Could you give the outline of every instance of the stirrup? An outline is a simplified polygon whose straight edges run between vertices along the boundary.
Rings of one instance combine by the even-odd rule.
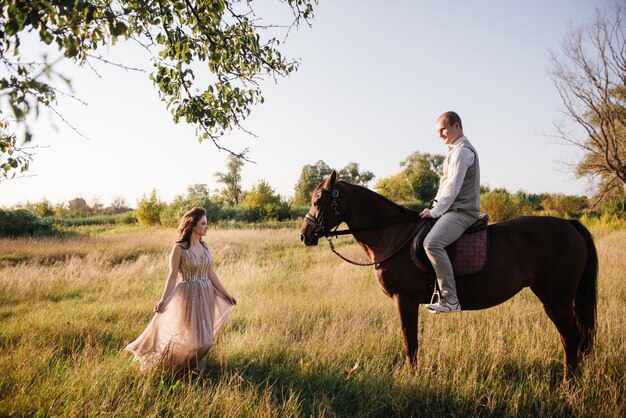
[[[439,290],[436,286],[432,296],[431,297],[430,304],[441,304],[441,295]],[[436,303],[434,303],[434,301],[436,298]]]

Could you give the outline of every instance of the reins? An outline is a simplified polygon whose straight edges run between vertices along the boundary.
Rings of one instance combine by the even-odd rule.
[[[418,232],[420,230],[421,224],[418,222],[414,231],[405,242],[390,254],[382,259],[368,263],[362,263],[351,260],[342,255],[335,248],[331,236],[343,235],[350,234],[354,231],[382,228],[393,225],[416,220],[414,219],[411,219],[384,225],[370,227],[366,227],[352,230],[348,229],[349,230],[335,231],[340,233],[339,234],[331,233],[326,238],[329,243],[331,251],[345,261],[351,264],[359,266],[371,266],[385,262],[394,256],[399,252],[407,245],[408,245]]]
[[[337,237],[343,235],[348,235],[365,230],[380,229],[396,225],[413,221],[418,221],[422,218],[410,218],[378,225],[373,226],[369,226],[357,228],[353,228],[339,231],[335,230],[328,233],[328,236],[332,236]]]

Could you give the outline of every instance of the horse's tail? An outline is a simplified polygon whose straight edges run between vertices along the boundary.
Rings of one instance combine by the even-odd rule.
[[[582,338],[579,353],[584,357],[590,353],[594,343],[596,328],[597,281],[598,267],[598,261],[596,248],[591,234],[588,229],[579,222],[575,220],[570,220],[572,224],[585,240],[588,252],[586,265],[576,292],[574,306],[574,311],[577,324],[581,332]]]

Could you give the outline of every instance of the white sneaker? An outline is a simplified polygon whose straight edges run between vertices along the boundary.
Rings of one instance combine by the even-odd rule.
[[[453,302],[446,300],[440,303],[431,304],[427,304],[427,309],[432,313],[442,313],[461,312],[460,302],[457,300]]]

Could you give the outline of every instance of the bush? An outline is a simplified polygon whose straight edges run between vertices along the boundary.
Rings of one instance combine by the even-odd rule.
[[[130,224],[136,223],[137,221],[132,210],[126,212],[109,215],[103,215],[82,217],[66,218],[54,218],[48,219],[53,223],[59,225],[71,227],[73,226],[94,225]]]
[[[0,236],[6,237],[45,235],[52,233],[53,231],[49,223],[44,220],[33,213],[25,209],[5,210],[0,209]]]
[[[546,215],[558,216],[568,218],[576,218],[580,217],[585,209],[588,208],[588,201],[586,197],[581,196],[558,194],[548,194],[542,200],[542,205]]]
[[[494,222],[498,222],[513,218],[520,213],[519,209],[511,194],[503,189],[497,189],[483,193],[480,197],[481,212],[489,214],[490,221]]]
[[[43,198],[40,201],[31,203],[32,202],[28,202],[24,205],[24,209],[26,209],[38,216],[42,218],[49,217],[54,215],[54,207],[47,199]]]
[[[262,180],[254,186],[252,190],[247,194],[240,207],[245,211],[246,217],[248,221],[261,221],[270,219],[277,220],[290,219],[290,205],[282,200],[282,199],[266,181]]]
[[[187,205],[180,205],[175,199],[172,203],[164,207],[160,214],[160,224],[164,226],[171,227],[176,227],[180,218],[185,212],[187,209]]]
[[[602,214],[590,215],[584,214],[586,215],[581,216],[580,221],[582,223],[587,227],[593,230],[594,236],[598,231],[609,232],[621,230],[626,230],[626,219],[620,217],[616,215],[613,215],[606,213]]]
[[[530,215],[535,213],[541,210],[542,208],[541,204],[542,198],[540,195],[534,194],[530,194],[520,190],[521,191],[516,192],[512,197],[514,203],[517,208],[517,215]]]
[[[149,196],[144,195],[138,202],[138,206],[134,213],[134,215],[140,224],[147,225],[153,225],[160,224],[160,215],[162,211],[166,206],[166,204],[159,200],[156,193],[154,189]]]
[[[68,202],[68,207],[69,213],[71,217],[86,217],[93,214],[94,212],[91,207],[87,204],[86,200],[80,197],[76,197],[78,198],[73,199]]]
[[[626,194],[621,196],[614,196],[604,203],[603,208],[606,213],[616,216],[623,219],[626,219]]]
[[[249,210],[240,206],[221,206],[219,216],[219,221],[238,222],[251,222],[256,221],[255,214]]]
[[[189,187],[186,195],[179,195],[168,205],[164,206],[160,214],[160,223],[165,226],[176,227],[182,215],[192,207],[203,207],[207,213],[207,219],[209,223],[219,221],[222,217],[220,205],[210,200],[207,190],[198,191],[191,187]]]
[[[422,201],[428,201],[436,196],[438,189],[439,181],[439,177],[434,171],[424,171],[420,172],[412,173],[408,175],[408,179],[412,192],[413,198]]]
[[[396,175],[384,178],[378,180],[374,187],[377,192],[387,198],[393,201],[410,201],[414,199],[414,192],[408,180],[404,174],[402,173]]]
[[[306,217],[305,216],[308,212],[310,208],[310,206],[293,205],[294,204],[290,205],[290,218],[295,219],[302,218]]]

